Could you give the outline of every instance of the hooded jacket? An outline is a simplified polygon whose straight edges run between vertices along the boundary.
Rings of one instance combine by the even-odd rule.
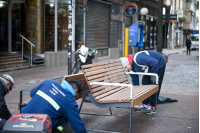
[[[165,57],[161,54],[157,52],[153,51],[148,51],[147,50],[148,54],[145,52],[140,51],[142,52],[141,53],[132,55],[128,55],[127,57],[132,67],[132,71],[137,72],[145,72],[145,71],[147,68],[145,67],[140,67],[143,66],[147,66],[148,68],[148,73],[158,73],[159,69],[164,66],[164,65],[166,62]],[[139,79],[138,75],[131,75],[132,79],[133,85],[139,85]],[[134,60],[134,56],[136,56],[135,61]],[[141,65],[141,66],[138,66],[138,64]],[[136,55],[137,54],[137,57]]]
[[[5,100],[5,98],[4,98],[7,92],[6,80],[5,79],[0,77],[0,118],[2,118],[7,120],[12,116],[10,112],[7,107]]]
[[[87,132],[85,128],[84,124],[79,115],[78,105],[77,104],[74,98],[75,94],[74,90],[73,89],[70,84],[63,80],[62,84],[56,81],[52,80],[47,80],[43,82],[38,86],[31,90],[30,95],[32,98],[26,106],[22,107],[21,113],[25,113],[48,114],[51,119],[52,123],[52,128],[56,125],[58,121],[61,116],[65,115],[70,123],[75,132],[79,133],[83,133]],[[43,96],[45,95],[48,99],[45,99]],[[47,100],[50,99],[51,103]]]

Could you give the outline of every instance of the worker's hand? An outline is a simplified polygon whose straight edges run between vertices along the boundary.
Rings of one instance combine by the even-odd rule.
[[[154,83],[152,84],[156,84],[156,77],[155,76],[151,76],[151,81]]]

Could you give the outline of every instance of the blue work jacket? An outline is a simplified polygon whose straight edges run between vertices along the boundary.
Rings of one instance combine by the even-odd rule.
[[[150,73],[154,73],[158,74],[159,69],[164,66],[164,65],[166,62],[165,57],[161,54],[157,52],[153,51],[148,51],[147,50],[148,54],[144,52],[142,52],[138,54],[137,53],[135,54],[134,54],[132,58],[133,58],[132,67],[132,71],[137,72],[145,72],[145,70],[147,70],[142,67],[137,65],[138,64],[141,65],[147,66],[148,67],[148,71],[146,72]],[[132,79],[133,85],[139,85],[139,79],[138,75],[131,75]],[[137,54],[137,55],[135,59],[136,59],[137,64],[136,63],[135,64],[134,57],[136,54]]]
[[[47,80],[43,82],[38,86],[31,90],[30,95],[32,98],[26,106],[22,108],[21,112],[24,113],[43,114],[48,114],[51,119],[52,123],[52,127],[54,127],[57,123],[59,119],[59,117],[65,115],[68,119],[72,127],[76,133],[83,133],[87,132],[85,128],[84,124],[79,115],[78,105],[77,104],[74,98],[75,93],[71,91],[73,91],[73,89],[70,84],[65,81],[66,83],[64,84],[66,84],[65,88],[62,88],[60,83],[56,81],[52,80]]]

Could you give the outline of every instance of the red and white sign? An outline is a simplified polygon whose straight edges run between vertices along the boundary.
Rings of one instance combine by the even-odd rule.
[[[183,18],[183,10],[177,10],[177,17],[179,18]]]

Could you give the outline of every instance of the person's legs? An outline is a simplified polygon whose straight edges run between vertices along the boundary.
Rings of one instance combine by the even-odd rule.
[[[53,133],[59,133],[63,130],[66,125],[68,121],[68,120],[66,116],[62,116],[62,118],[61,116],[55,127],[53,127],[52,132]]]
[[[188,51],[190,55],[190,47],[187,46],[187,54],[188,56]]]
[[[155,107],[156,103],[155,104],[156,96],[157,93],[157,100],[158,102],[158,98],[160,93],[161,88],[164,75],[165,71],[166,63],[164,66],[160,68],[158,73],[159,79],[159,88],[158,92],[152,95],[150,100],[149,103],[151,106]]]
[[[189,56],[190,54],[190,47],[188,48],[189,52]]]
[[[151,84],[151,80],[149,79],[152,77],[148,76],[144,75],[146,76],[143,76],[142,81],[142,85],[150,85]],[[146,99],[141,103],[148,105],[150,98],[150,97]]]

